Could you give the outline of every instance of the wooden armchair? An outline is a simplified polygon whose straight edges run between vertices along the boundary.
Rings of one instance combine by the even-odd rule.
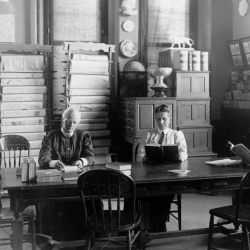
[[[95,240],[95,232],[105,233],[109,236],[108,241],[104,246],[110,244],[113,246],[112,242],[117,241],[111,238],[111,233],[126,232],[126,241],[127,249],[130,249],[136,238],[139,237],[139,247],[142,248],[141,229],[140,223],[141,219],[141,214],[138,210],[136,203],[135,183],[133,179],[119,171],[108,169],[96,169],[85,172],[79,176],[77,184],[80,192],[80,197],[83,204],[83,210],[85,221],[85,225],[88,231],[86,239],[85,248],[89,250],[93,247]],[[120,206],[121,197],[124,196],[131,199],[131,204],[130,209],[126,209],[122,210]],[[139,229],[131,241],[131,230],[140,228]],[[107,210],[104,210],[103,199],[108,200],[108,206]],[[112,204],[116,200],[116,205]],[[119,242],[124,244],[124,242]]]
[[[243,191],[250,188],[250,170],[242,179],[240,184],[239,191],[239,195],[237,200],[237,204],[235,205],[226,206],[212,209],[209,211],[210,215],[209,233],[208,246],[208,250],[212,249],[214,250],[219,249],[212,245],[213,237],[214,232],[218,233],[218,231],[223,234],[229,236],[233,237],[237,237],[242,240],[242,249],[246,250],[250,250],[249,243],[249,237],[250,217],[250,205],[242,204],[242,200],[243,196],[250,194]],[[231,223],[242,226],[242,232],[236,233],[229,230],[222,226],[227,224],[231,224]],[[214,217],[218,217],[223,220],[218,220],[218,222],[214,224]],[[221,238],[221,235],[217,236]]]
[[[26,156],[29,156],[30,145],[27,139],[21,136],[17,135],[6,135],[0,138],[0,143],[1,163],[1,167],[12,167],[16,168],[21,166],[21,162],[23,153],[23,151],[27,151]],[[28,224],[31,233],[24,235],[24,240],[31,239],[32,245],[32,250],[36,250],[36,243],[35,220],[35,213],[31,210],[27,210],[22,213],[24,224]],[[11,227],[13,218],[13,213],[10,208],[3,208],[1,200],[1,191],[0,196],[0,228]],[[5,238],[0,238],[0,246],[7,245],[11,243],[12,239],[10,236]]]
[[[6,135],[2,137],[1,137],[0,141],[1,159],[1,167],[7,168],[8,167],[12,167],[16,168],[21,166],[22,157],[24,157],[24,151],[27,151],[26,157],[29,157],[30,153],[30,146],[29,142],[26,138],[19,135]]]

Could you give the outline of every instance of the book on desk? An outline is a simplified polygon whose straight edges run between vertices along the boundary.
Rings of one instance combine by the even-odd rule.
[[[73,172],[62,172],[62,177],[61,177],[63,181],[77,180],[80,174],[81,173]]]
[[[55,169],[47,169],[45,170],[37,170],[36,173],[36,180],[38,183],[47,182],[61,182],[62,180],[62,174],[59,170]]]
[[[176,144],[146,144],[145,147],[146,154],[147,158],[151,161],[160,162],[175,162],[179,160],[176,160],[176,154],[177,156],[179,152],[178,149],[178,145]]]
[[[250,152],[248,148],[242,144],[235,144],[237,145],[232,144],[230,141],[228,142],[230,145],[230,151],[231,151],[236,155],[242,160],[248,164],[250,164]]]
[[[105,167],[111,169],[118,170],[125,174],[126,175],[131,175],[131,165],[130,163],[118,162],[109,162],[107,163],[106,163]]]

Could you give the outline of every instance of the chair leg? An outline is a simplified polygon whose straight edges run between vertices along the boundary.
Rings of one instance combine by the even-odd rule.
[[[92,231],[88,229],[88,230],[85,243],[85,248],[83,249],[87,250],[91,250],[91,245]]]
[[[142,226],[140,222],[139,229],[140,232],[139,237],[139,249],[141,250],[143,246],[142,243]]]
[[[182,217],[181,212],[182,212],[181,197],[182,199],[181,194],[177,194],[177,199],[178,213],[178,226],[179,230],[182,230]]]
[[[213,233],[213,229],[214,221],[214,217],[212,214],[210,217],[209,230],[208,245],[208,250],[212,249],[211,248]]]
[[[244,250],[248,250],[250,249],[249,247],[249,243],[248,230],[246,225],[242,225],[243,235],[243,248]]]
[[[32,250],[36,250],[36,234],[35,223],[33,220],[30,224],[32,225],[30,225],[31,231],[32,245]]]
[[[129,229],[127,232],[126,242],[127,240],[127,250],[131,250],[131,234]]]
[[[91,236],[91,249],[94,247],[95,243],[95,232],[93,232]]]

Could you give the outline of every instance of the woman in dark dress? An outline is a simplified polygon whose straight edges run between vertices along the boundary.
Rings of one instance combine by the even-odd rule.
[[[65,165],[70,166],[77,166],[81,171],[88,166],[94,164],[94,156],[92,143],[90,135],[82,130],[76,128],[81,118],[81,114],[76,108],[67,108],[62,115],[62,124],[61,128],[49,132],[43,139],[38,161],[40,168],[45,169],[55,168],[62,171]],[[85,229],[83,226],[83,218],[80,201],[56,201],[54,202],[50,202],[43,204],[42,215],[42,232],[46,234],[52,235],[53,239],[62,241],[69,240],[75,240],[82,239],[84,234]]]

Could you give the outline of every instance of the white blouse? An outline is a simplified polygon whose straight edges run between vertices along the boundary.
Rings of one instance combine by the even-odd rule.
[[[155,129],[150,130],[143,135],[140,141],[140,144],[137,153],[136,158],[136,162],[138,162],[142,161],[143,157],[146,156],[145,147],[145,145],[149,143],[152,144],[158,144],[159,141],[161,136],[162,132],[165,134],[162,145],[163,144],[177,144],[178,146],[179,154],[179,158],[182,162],[188,158],[186,141],[184,135],[182,131],[177,131],[169,128],[163,131],[159,129],[157,128]]]

